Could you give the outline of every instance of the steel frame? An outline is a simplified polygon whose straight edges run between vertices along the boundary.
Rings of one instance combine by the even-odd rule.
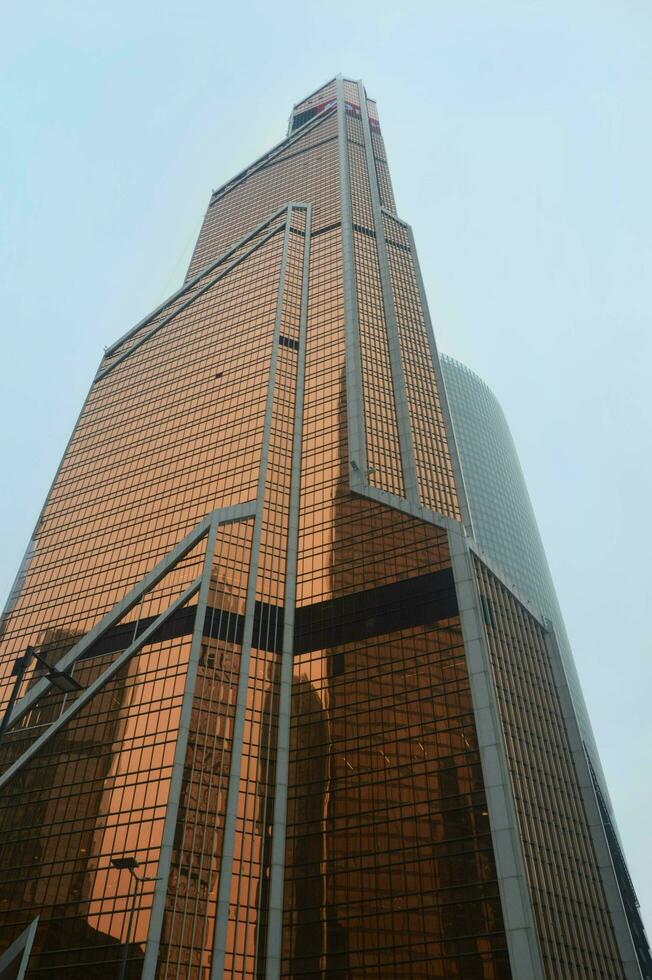
[[[248,503],[216,510],[208,515],[180,542],[92,629],[58,662],[57,666],[60,671],[68,670],[113,626],[118,622],[205,537],[219,525],[243,520],[253,515],[253,506]],[[0,778],[1,791],[17,774],[111,679],[151,639],[162,624],[179,609],[183,607],[202,587],[202,575],[189,586],[136,638],[132,644],[108,665],[89,687],[83,690],[78,696],[11,765]],[[50,689],[52,683],[46,678],[42,678],[18,702],[9,716],[5,732],[9,731]],[[195,632],[204,626],[198,610]]]
[[[202,286],[188,299],[167,316],[136,340],[134,344],[121,354],[111,363],[97,373],[93,383],[98,382],[104,378],[159,331],[192,305],[198,298],[206,293],[214,286],[265,244],[283,229],[283,224],[281,224],[254,242],[251,247],[239,255],[223,270],[219,274]]]
[[[286,565],[286,584],[284,602],[284,625],[282,642],[276,759],[276,770],[268,914],[266,958],[266,979],[274,980],[280,976],[287,809],[293,656],[299,521],[303,414],[306,355],[312,209],[309,204],[306,209],[305,243],[303,259],[298,361],[296,381],[295,409]]]
[[[309,206],[301,202],[290,202],[287,207],[287,216],[281,263],[263,432],[263,436],[247,593],[235,715],[232,734],[232,745],[221,860],[210,980],[221,980],[224,970],[235,845],[235,833],[243,751],[243,740],[251,659],[259,553],[262,530],[264,499],[267,476],[280,331],[282,319],[291,223],[293,210],[305,210],[309,216]],[[304,269],[305,265],[305,252],[309,238],[307,221],[304,241]],[[143,980],[150,980],[144,975]]]
[[[105,357],[109,357],[116,353],[119,348],[139,330],[146,325],[173,302],[191,289],[204,277],[237,252],[246,243],[268,227],[272,222],[281,217],[287,209],[286,205],[275,210],[269,217],[249,231],[217,258],[200,270],[192,279],[188,280],[176,291],[161,304],[113,343],[105,352]]]
[[[405,497],[413,503],[419,504],[419,497],[415,453],[409,407],[406,395],[406,388],[391,278],[389,259],[385,237],[378,179],[373,150],[366,96],[362,81],[357,82],[364,139],[365,154],[370,191],[385,320],[398,432]]]
[[[32,947],[35,939],[40,918],[38,914],[0,957],[0,980],[24,980]]]

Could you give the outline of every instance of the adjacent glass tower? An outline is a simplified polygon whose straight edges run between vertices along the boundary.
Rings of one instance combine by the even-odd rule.
[[[176,978],[378,977],[543,980],[641,977],[553,628],[482,557],[474,540],[412,233],[396,212],[376,107],[360,83],[337,77],[293,108],[287,138],[213,194],[183,287],[106,351],[26,553],[1,622],[7,725],[0,748],[1,936],[9,958],[25,960],[27,977]],[[81,687],[62,694],[48,668],[21,674],[28,645]]]
[[[463,364],[448,355],[441,355],[441,364],[476,542],[483,551],[486,560],[491,560],[508,580],[552,622],[596,790],[610,852],[643,976],[652,979],[652,958],[639,911],[639,906],[615,829],[607,789],[568,637],[543,545],[514,442],[504,413],[494,394],[480,377]]]

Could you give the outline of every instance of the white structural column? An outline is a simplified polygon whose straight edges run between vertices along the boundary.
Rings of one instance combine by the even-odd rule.
[[[503,917],[512,973],[515,980],[545,980],[531,901],[497,704],[496,695],[480,612],[480,601],[476,585],[470,549],[461,527],[448,535],[480,754]]]
[[[155,976],[162,927],[182,788],[184,770],[204,627],[218,526],[218,519],[213,514],[208,533],[196,614],[186,675],[184,691],[179,722],[160,852],[142,976],[142,980],[149,980]]]
[[[271,358],[258,484],[256,515],[254,522],[239,678],[232,738],[232,746],[219,883],[214,942],[210,980],[222,980],[225,962],[231,890],[235,852],[235,835],[243,753],[247,699],[252,646],[258,570],[269,456],[276,374],[290,236],[293,210],[308,210],[304,203],[289,203],[281,264]],[[310,216],[308,212],[306,223],[306,237],[304,241],[304,271]],[[307,302],[304,285],[302,304]]]
[[[283,904],[290,738],[291,700],[293,666],[298,536],[300,503],[301,457],[307,330],[310,254],[311,208],[307,207],[306,220],[299,339],[298,364],[296,382],[291,484],[289,511],[284,610],[284,622],[281,659],[275,789],[269,899],[266,965],[265,980],[276,980],[280,976],[283,917]]]
[[[398,434],[405,496],[414,504],[419,504],[419,495],[414,445],[407,397],[391,278],[389,259],[386,244],[377,173],[375,163],[366,96],[363,84],[358,81],[358,93],[364,138],[364,146],[370,192],[385,322]]]
[[[596,858],[626,980],[641,980],[642,975],[632,938],[615,872],[611,858],[604,828],[571,694],[552,623],[546,623],[545,641],[572,757]]]
[[[368,463],[362,388],[362,374],[353,232],[347,125],[343,78],[340,74],[336,79],[339,154],[339,166],[343,279],[347,426],[349,455],[349,482],[352,491],[363,492],[367,485]]]

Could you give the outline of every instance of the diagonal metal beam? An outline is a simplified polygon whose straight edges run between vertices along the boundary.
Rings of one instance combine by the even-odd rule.
[[[106,367],[98,372],[94,380],[94,384],[103,379],[160,330],[193,304],[196,300],[207,292],[255,252],[266,244],[273,237],[284,229],[285,225],[282,221],[280,224],[254,243],[251,247],[233,260],[225,269],[190,296],[187,300],[140,337],[132,346],[128,348]]]
[[[29,924],[19,936],[0,957],[0,980],[5,980],[10,977],[14,980],[24,980],[37,929],[41,915],[37,915]]]
[[[121,346],[155,317],[164,310],[173,302],[191,289],[204,277],[232,256],[249,240],[253,238],[267,227],[287,210],[287,206],[283,205],[262,222],[249,231],[217,258],[205,266],[191,279],[184,283],[181,287],[150,313],[108,347],[105,353],[105,357],[109,357],[116,353]]]
[[[213,190],[209,204],[208,211],[219,200],[232,190],[258,171],[275,157],[322,123],[334,113],[335,109],[324,111],[304,124],[262,156],[255,161],[247,168],[236,175],[218,188]]]
[[[219,523],[213,519],[208,535],[202,572],[198,581],[201,583],[188,663],[168,795],[168,799],[158,864],[156,881],[142,973],[144,979],[155,975],[165,911],[179,812],[181,804],[184,772],[190,732],[193,707],[209,592]]]
[[[253,501],[220,509],[209,514],[181,541],[118,603],[107,613],[105,617],[65,654],[57,664],[58,670],[65,671],[70,667],[108,630],[122,619],[140,600],[145,593],[149,591],[165,577],[171,569],[183,559],[208,532],[214,517],[221,523],[231,523],[254,515],[256,502]],[[25,713],[31,709],[36,701],[46,693],[51,685],[47,678],[41,678],[14,708],[9,717],[6,730],[12,727]]]
[[[0,791],[4,788],[31,759],[84,707],[151,638],[156,631],[173,613],[184,605],[199,591],[203,576],[199,576],[123,653],[115,659],[89,687],[83,690],[78,697],[20,756],[5,772],[0,778]]]

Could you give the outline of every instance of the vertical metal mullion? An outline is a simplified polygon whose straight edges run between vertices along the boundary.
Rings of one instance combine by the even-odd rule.
[[[268,741],[268,751],[264,774],[264,791],[259,809],[263,819],[263,831],[266,827],[265,819],[267,812],[270,764],[274,726],[274,704],[276,683],[274,671],[272,669],[270,691],[270,705],[267,725]],[[283,596],[284,614],[286,603],[287,575],[287,555],[289,532],[290,502],[287,498],[283,505],[288,507],[288,532],[284,542],[282,531],[275,522],[274,542],[276,546],[278,534],[279,553],[285,547],[286,564]],[[287,434],[285,434],[281,451],[276,464],[276,479],[279,480],[281,470],[284,466],[284,460],[287,454]],[[264,908],[262,904],[264,897],[263,888],[259,886],[259,903],[256,907],[256,921],[259,931],[264,917]],[[270,647],[271,619],[270,615],[267,627],[267,653],[275,650],[278,628],[275,618],[273,631],[274,645]],[[254,947],[254,964],[253,975],[257,977],[260,943],[260,932],[256,935]],[[263,835],[261,851],[261,874],[263,870],[263,858],[266,852],[267,844]],[[295,400],[296,398],[296,380],[298,369],[298,354],[297,364],[293,372],[294,376]],[[261,712],[261,747],[263,743],[263,716]],[[260,761],[256,782],[257,788],[262,768]],[[295,272],[295,259],[292,255],[291,274]],[[286,370],[283,379],[286,384],[291,373]],[[285,411],[284,396],[283,401],[278,407]],[[293,451],[293,441],[290,447],[290,455]],[[272,652],[272,656],[275,662],[276,654]],[[266,899],[269,904],[269,891]],[[304,255],[306,245],[304,236]]]
[[[186,680],[179,721],[177,739],[169,789],[167,810],[164,824],[157,875],[158,879],[155,886],[142,975],[142,980],[153,980],[156,971],[162,926],[179,808],[192,710],[210,582],[217,531],[219,524],[218,517],[214,514],[211,520],[207,538],[200,588],[186,676]]]
[[[384,312],[396,415],[405,496],[415,504],[419,504],[419,495],[414,444],[398,328],[391,279],[389,258],[386,244],[377,173],[374,158],[365,89],[360,80],[358,88],[368,180],[370,192]]]
[[[560,713],[568,742],[571,769],[577,781],[580,805],[587,825],[589,843],[593,848],[594,859],[597,866],[598,878],[602,885],[609,917],[614,933],[616,947],[626,980],[640,980],[642,974],[617,879],[590,769],[574,704],[558,642],[551,623],[544,633],[544,643],[550,666],[553,687],[559,702]]]
[[[191,937],[188,948],[189,968],[191,968],[191,962],[195,944],[196,921],[200,899],[199,888],[197,885],[193,911],[189,914],[189,908],[193,902],[187,890],[184,898],[179,933],[183,938],[187,917],[191,915],[192,923]],[[204,822],[201,837],[199,869],[196,882],[200,882],[203,869],[208,815]],[[191,869],[196,849],[197,823],[200,806],[198,801],[194,811],[194,830],[188,867]],[[204,760],[209,738],[209,725],[207,723],[201,750]],[[210,637],[215,616],[215,610],[211,609],[210,626],[204,625],[204,635]],[[177,914],[177,901],[179,892],[180,876],[179,876],[175,893],[173,914]],[[193,756],[192,773],[196,773],[196,763],[198,739]],[[211,687],[208,713],[212,710],[214,682]],[[176,977],[179,978],[181,967],[181,959],[179,955],[177,962]],[[188,823],[188,811],[184,821],[184,832]],[[213,681],[214,681],[215,669],[213,669]]]
[[[273,337],[258,483],[256,512],[253,531],[237,696],[234,723],[221,864],[210,980],[223,980],[234,854],[236,820],[243,754],[243,743],[253,632],[253,628],[265,494],[277,359],[289,241],[292,207],[288,206],[280,271],[274,332]]]
[[[343,77],[339,75],[336,80],[338,132],[343,281],[347,426],[349,469],[349,482],[352,490],[362,492],[368,484],[368,462],[362,389],[362,373],[353,233],[348,151],[348,139]]]
[[[492,844],[510,963],[514,976],[522,980],[544,980],[545,975],[538,931],[536,927],[522,839],[507,756],[504,727],[491,659],[492,635],[485,625],[480,596],[480,585],[485,586],[481,568],[476,576],[476,561],[459,526],[449,531],[448,539],[461,625],[465,656],[489,819]]]
[[[268,544],[272,551],[283,543],[278,521],[280,492],[279,485],[286,436],[282,434],[283,397],[275,385],[272,404],[271,431],[275,430],[276,447],[268,460],[267,484],[268,500]],[[258,763],[253,784],[254,809],[257,804],[264,818],[267,799],[267,783],[261,800],[260,790],[261,776],[261,753],[264,737],[263,713],[262,709],[257,750]],[[245,931],[250,925],[254,899],[252,899],[253,860],[250,860],[246,877],[245,908],[241,909],[240,902],[237,907],[235,930],[237,935],[239,922],[244,921]],[[281,301],[281,316],[279,324],[279,337],[283,324],[283,315],[287,297],[285,291],[288,273],[292,276],[293,268],[292,249],[294,245],[291,238],[293,209],[291,205],[288,212],[287,242],[288,247],[284,294]],[[269,615],[264,638],[262,615],[259,623],[257,640],[254,646],[269,656],[270,650],[271,617]],[[259,695],[265,697],[265,676],[259,681],[254,679],[252,698],[254,705]],[[274,683],[272,678],[270,710],[268,731],[270,735],[273,718]],[[257,964],[258,939],[256,935],[253,949],[254,963]],[[261,843],[261,868],[265,847],[264,836]],[[256,923],[260,923],[259,910],[256,904]],[[246,944],[242,953],[245,961],[248,954]],[[280,376],[281,384],[287,380],[283,371]],[[276,340],[277,362],[278,367],[278,336]],[[271,599],[271,582],[267,598]],[[259,879],[259,895],[263,895],[260,883]],[[275,375],[275,382],[278,378],[278,369]],[[262,596],[264,602],[265,593],[264,589]]]
[[[224,735],[222,739],[222,747],[220,757],[220,763],[217,768],[218,776],[218,807],[219,805],[219,797],[222,791],[222,779],[224,771],[225,760],[228,751],[227,746],[227,727],[228,695],[233,682],[234,672],[234,656],[232,656],[229,670],[228,681],[228,685],[222,684],[222,690],[226,692],[226,703],[220,694],[219,706],[225,705],[226,710],[223,717],[224,721]],[[227,639],[230,634],[230,625],[232,615],[237,615],[237,609],[234,614],[230,607],[226,612],[226,625],[225,630]],[[204,918],[204,928],[202,934],[202,949],[205,943],[206,929],[208,919],[208,903],[207,905],[207,912]],[[217,921],[217,908],[214,916]],[[233,742],[231,734],[231,751]],[[238,538],[238,548],[241,542]],[[238,663],[238,672],[240,667],[240,663]],[[220,623],[222,618],[220,613]]]
[[[447,395],[432,323],[413,233],[411,226],[406,224],[405,227],[408,237],[412,262],[425,323],[425,330],[433,364],[447,442],[462,521],[472,535],[473,531],[472,520],[468,503],[466,489]]]
[[[239,923],[244,919],[245,935],[251,920],[252,901],[251,894],[253,875],[253,856],[249,861],[249,867],[246,875],[245,908],[241,910],[240,902],[236,910],[235,932],[237,936]],[[261,605],[261,614],[259,622],[257,635],[254,642],[252,637],[252,646],[266,655],[270,652],[269,646],[271,614],[268,618],[265,632],[263,628],[262,606],[265,594],[264,590]],[[251,743],[251,750],[257,750],[257,764],[252,795],[254,803],[254,812],[259,798],[259,788],[261,768],[261,749],[263,742],[263,711],[260,716],[258,743],[255,747]],[[251,695],[254,712],[256,700],[260,693],[264,700],[265,680],[264,674],[259,686],[258,680],[254,678]],[[273,461],[268,461],[268,490],[271,490],[275,468]],[[267,542],[274,546],[276,539],[276,524],[274,520],[274,530],[270,536],[268,526],[268,533]],[[264,850],[264,837],[261,844],[261,869]],[[246,944],[243,950],[243,958],[246,962],[248,953]],[[254,961],[256,956],[257,943],[254,939]],[[271,506],[268,510],[268,517],[271,512]],[[274,419],[274,407],[271,414]],[[264,814],[264,805],[260,811]],[[247,789],[247,798],[250,793]]]
[[[276,980],[280,975],[287,810],[292,674],[293,664],[300,497],[302,436],[307,334],[312,207],[308,205],[306,212],[299,333],[299,347],[296,379],[295,412],[292,452],[292,466],[287,545],[283,629],[277,734],[275,787],[266,950],[266,980]]]

